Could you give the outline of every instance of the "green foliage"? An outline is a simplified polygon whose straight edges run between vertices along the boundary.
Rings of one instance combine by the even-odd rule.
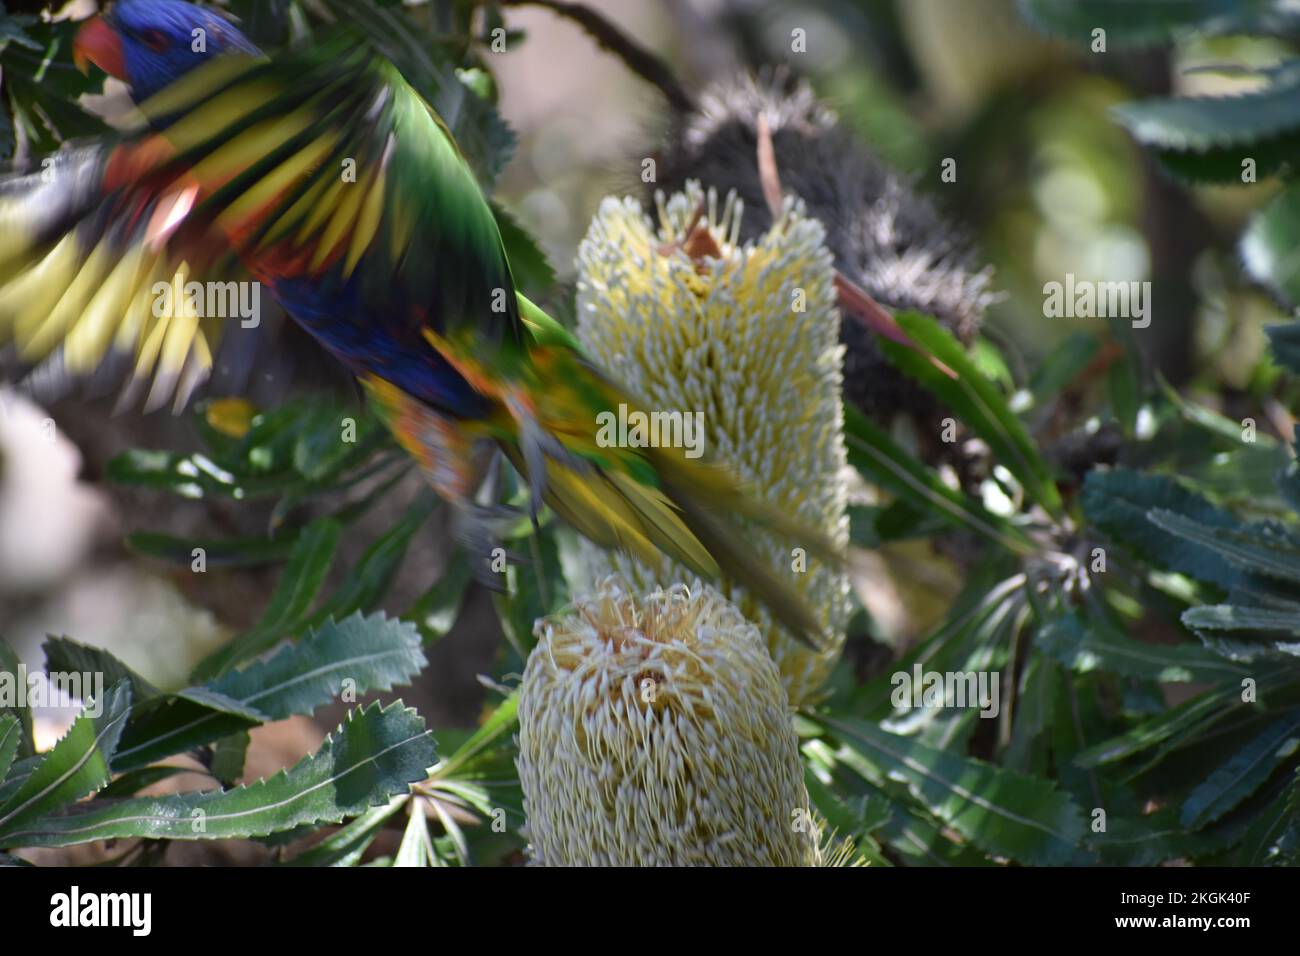
[[[406,792],[409,785],[423,777],[435,754],[431,736],[416,713],[395,703],[384,709],[378,703],[354,711],[318,751],[269,779],[223,791],[116,800],[59,814],[65,802],[47,789],[32,791],[33,806],[21,816],[5,815],[0,823],[0,840],[15,846],[67,846],[92,840],[137,837],[160,839],[214,839],[263,836],[288,831],[304,825],[337,822]],[[34,773],[32,780],[13,799],[22,799],[38,776]],[[57,747],[47,760],[53,761],[60,751]]]
[[[1240,424],[1145,378],[1133,341],[1119,329],[1073,334],[1028,370],[985,339],[969,350],[931,317],[904,311],[897,319],[918,349],[883,342],[884,355],[989,451],[990,472],[964,484],[852,407],[844,408],[849,463],[881,499],[851,508],[853,544],[869,549],[908,539],[966,552],[964,587],[940,622],[880,672],[862,674],[843,661],[823,702],[797,715],[810,797],[829,825],[875,865],[1300,864],[1300,474],[1282,442],[1242,443]],[[192,419],[200,451],[130,450],[111,462],[109,480],[153,494],[214,500],[267,515],[265,534],[182,537],[134,527],[126,542],[138,555],[188,568],[200,554],[208,573],[273,566],[278,583],[254,624],[201,662],[182,687],[157,687],[105,651],[59,636],[45,642],[47,670],[102,673],[106,687],[53,748],[34,754],[31,714],[19,705],[0,712],[0,850],[67,846],[99,839],[139,838],[116,862],[138,862],[171,840],[254,838],[276,847],[281,866],[496,864],[520,859],[524,808],[514,765],[515,697],[510,687],[531,648],[534,622],[567,602],[560,535],[545,511],[535,529],[525,513],[503,537],[512,557],[492,602],[506,643],[491,673],[492,702],[477,729],[428,731],[414,711],[357,698],[411,683],[426,665],[424,648],[451,633],[474,586],[470,563],[457,549],[400,603],[392,587],[413,543],[431,532],[438,506],[430,492],[415,494],[383,528],[359,520],[403,486],[413,467],[373,416],[351,403],[315,396],[256,411],[246,430],[226,428],[215,405],[199,405]],[[305,44],[340,26],[379,44],[446,119],[484,185],[491,188],[516,145],[496,106],[497,85],[480,31],[501,23],[497,9],[463,2],[236,0],[230,6],[253,37],[267,46]],[[1237,180],[1247,157],[1285,188],[1248,226],[1240,248],[1249,273],[1290,303],[1300,303],[1300,202],[1289,180],[1300,135],[1299,67],[1284,63],[1252,94],[1230,100],[1166,99],[1121,105],[1114,117],[1173,172],[1188,179]],[[41,150],[99,127],[73,101],[91,88],[69,61],[70,26],[0,13],[0,67],[6,79],[0,151]],[[1022,0],[1023,12],[1050,33],[1085,47],[1100,26],[1114,47],[1159,45],[1190,35],[1293,29],[1295,15],[1262,0]],[[241,785],[250,730],[341,701],[357,705],[320,749],[270,779]],[[997,678],[997,714],[900,698],[900,678],[920,672]],[[553,289],[556,277],[537,240],[495,198],[492,203],[519,287],[534,295]],[[1090,465],[1081,484],[1048,451],[1063,426],[1089,435],[1108,427],[1123,435],[1122,467]],[[1300,374],[1300,322],[1268,329],[1279,368]],[[176,756],[212,778],[215,790],[178,792]],[[528,490],[512,477],[496,482],[495,501],[522,509]],[[0,671],[17,672],[17,658],[0,642]]]
[[[1292,306],[1300,304],[1300,263],[1294,257],[1295,239],[1300,233],[1300,203],[1290,182],[1294,175],[1296,150],[1300,147],[1300,60],[1291,59],[1258,72],[1262,88],[1230,97],[1165,97],[1120,104],[1113,113],[1139,143],[1153,151],[1171,173],[1193,181],[1252,184],[1276,174],[1288,185],[1251,223],[1241,239],[1241,254],[1250,275]],[[1108,41],[1120,45],[1161,43],[1192,34],[1294,35],[1300,24],[1295,12],[1268,0],[1229,3],[1218,0],[1139,0],[1131,3],[1095,0],[1022,0],[1022,7],[1032,20],[1051,32],[1087,45],[1093,28],[1106,29]]]
[[[75,101],[84,93],[93,92],[98,82],[82,75],[72,62],[71,46],[78,24],[67,20],[46,24],[33,15],[8,14],[0,3],[0,74],[3,78],[4,103],[0,113],[0,159],[7,159],[17,152],[31,156],[51,151],[69,138],[105,131],[106,127],[99,119],[81,109]]]
[[[408,785],[423,779],[436,760],[432,738],[415,712],[394,705],[353,710],[335,737],[290,770],[258,784],[221,791],[126,800],[130,794],[167,778],[175,769],[155,765],[157,761],[214,744],[264,722],[312,712],[343,694],[347,698],[409,682],[425,664],[418,631],[411,624],[357,614],[338,624],[330,620],[265,661],[171,693],[155,689],[106,652],[59,638],[46,643],[48,670],[100,673],[116,679],[101,701],[91,701],[68,733],[49,752],[15,763],[0,787],[0,847],[63,846],[90,840],[129,837],[199,839],[264,835],[292,830],[305,824],[335,822],[407,792]],[[0,762],[8,768],[21,732],[17,718],[0,717]],[[213,774],[229,781],[242,774],[242,746],[230,771],[221,774],[214,756]],[[88,803],[74,803],[92,792],[98,795]]]
[[[1165,43],[1181,35],[1284,30],[1297,26],[1296,14],[1274,0],[1020,0],[1020,6],[1030,20],[1052,34],[1080,43],[1088,43],[1094,29],[1106,30],[1108,43],[1120,47],[1141,47]]]

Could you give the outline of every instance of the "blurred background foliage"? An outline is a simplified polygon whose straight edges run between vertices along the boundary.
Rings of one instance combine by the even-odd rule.
[[[560,316],[571,315],[574,250],[603,195],[644,193],[643,160],[662,158],[684,120],[681,108],[713,82],[782,65],[807,80],[857,138],[937,206],[992,270],[994,296],[969,347],[922,314],[899,313],[908,332],[963,376],[955,385],[904,349],[884,348],[888,363],[932,394],[963,426],[964,474],[927,453],[919,424],[847,412],[850,461],[869,488],[852,509],[861,611],[826,701],[799,716],[811,796],[822,815],[872,863],[1294,863],[1300,850],[1300,669],[1300,542],[1294,450],[1300,347],[1288,319],[1300,285],[1293,257],[1300,213],[1287,188],[1300,115],[1290,90],[1300,29],[1284,3],[1132,0],[674,0],[590,3],[596,26],[568,4],[458,0],[233,0],[226,6],[263,45],[304,44],[336,18],[361,24],[447,118],[496,203],[520,285]],[[334,631],[354,627],[397,661],[360,689],[389,700],[394,683],[434,728],[440,756],[431,776],[405,797],[410,765],[374,781],[369,800],[215,835],[252,838],[219,851],[240,862],[514,862],[521,857],[521,810],[511,762],[512,684],[531,645],[532,620],[566,602],[563,532],[517,528],[507,591],[493,596],[472,585],[447,541],[445,517],[339,376],[288,325],[271,321],[254,358],[219,371],[209,397],[187,417],[123,423],[83,396],[11,397],[0,435],[0,631],[30,664],[76,659],[68,643],[40,641],[64,632],[114,655],[127,743],[103,763],[133,778],[92,780],[15,821],[5,819],[38,777],[79,756],[76,725],[42,772],[29,733],[0,796],[0,846],[64,846],[62,807],[93,789],[100,835],[147,837],[130,859],[185,859],[168,824],[143,834],[117,822],[121,799],[177,776],[147,762],[188,752],[189,788],[246,781],[310,754],[347,708],[313,697],[281,699],[274,666],[232,678],[279,644],[328,668],[345,650]],[[43,3],[7,2],[0,13],[0,151],[22,158],[102,126],[76,100],[100,90],[68,63],[69,21],[42,19]],[[894,708],[889,675],[921,665],[930,670],[998,670],[1006,680],[1002,717]],[[1152,282],[1152,325],[1044,317],[1044,283],[1079,280]],[[348,716],[397,735],[411,718],[373,709]],[[210,731],[152,744],[199,710]],[[38,441],[45,408],[77,450]],[[182,822],[196,798],[184,791],[159,816]],[[338,421],[355,415],[360,441],[339,446]],[[1222,109],[1187,97],[1255,96]],[[205,551],[208,573],[190,573],[194,546]],[[1242,158],[1257,159],[1257,181],[1242,182]],[[522,500],[522,490],[503,475],[499,495]],[[251,404],[224,402],[237,380]],[[793,30],[806,30],[806,53],[792,50]],[[35,733],[47,746],[67,721]]]

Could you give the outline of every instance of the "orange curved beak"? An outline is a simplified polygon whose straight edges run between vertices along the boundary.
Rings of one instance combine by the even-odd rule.
[[[77,33],[73,47],[73,61],[83,74],[88,72],[89,64],[94,64],[106,73],[121,80],[127,80],[122,44],[117,35],[101,16],[95,16],[86,21]]]

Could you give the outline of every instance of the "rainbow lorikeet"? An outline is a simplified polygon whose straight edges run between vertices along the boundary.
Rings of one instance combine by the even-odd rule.
[[[485,572],[499,509],[476,506],[475,497],[493,448],[500,449],[526,479],[533,493],[590,540],[648,559],[663,551],[705,577],[727,576],[760,597],[796,637],[815,642],[818,626],[792,587],[748,552],[730,516],[752,519],[828,556],[834,547],[787,517],[745,496],[728,470],[671,448],[601,447],[597,414],[636,403],[583,357],[569,332],[516,292],[494,215],[446,125],[389,61],[365,43],[344,39],[305,52],[264,56],[229,21],[179,0],[124,0],[80,29],[76,54],[128,83],[145,122],[99,141],[65,147],[37,171],[0,179],[0,341],[12,337],[24,359],[57,361],[71,373],[89,372],[111,356],[128,356],[135,386],[149,388],[147,408],[185,399],[208,371],[223,321],[154,307],[156,283],[247,274],[267,288],[289,315],[357,377],[390,430],[456,512],[458,532]]]

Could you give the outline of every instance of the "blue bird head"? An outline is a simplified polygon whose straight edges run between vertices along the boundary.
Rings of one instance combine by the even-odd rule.
[[[214,12],[181,0],[122,0],[109,11],[86,22],[78,33],[74,46],[74,58],[84,70],[89,62],[127,83],[136,102],[141,102],[212,57],[238,52],[255,54],[259,51],[232,23]]]

